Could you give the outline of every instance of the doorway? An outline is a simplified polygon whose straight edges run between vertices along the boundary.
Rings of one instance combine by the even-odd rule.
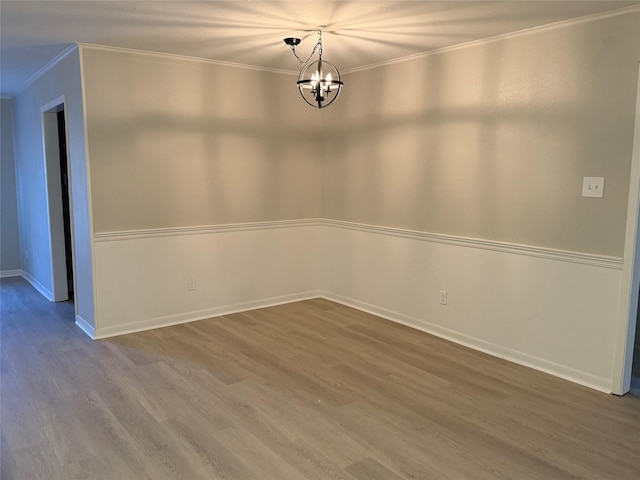
[[[63,217],[66,274],[67,284],[68,301],[73,302],[74,296],[73,263],[72,243],[69,195],[69,182],[67,154],[65,113],[64,109],[56,112],[57,118],[59,155],[60,163],[60,174]]]
[[[74,264],[73,225],[71,199],[71,180],[67,150],[67,132],[64,97],[60,97],[42,107],[45,162],[48,204],[53,298],[55,302],[74,302]]]

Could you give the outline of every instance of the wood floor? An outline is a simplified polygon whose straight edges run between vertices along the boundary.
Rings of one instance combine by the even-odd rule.
[[[73,323],[73,305],[47,302],[22,279],[1,280],[1,479],[210,479],[271,480],[342,479],[346,480],[463,479],[613,479],[640,479],[640,398],[608,396],[447,342],[328,301],[312,300],[98,341],[90,341]]]

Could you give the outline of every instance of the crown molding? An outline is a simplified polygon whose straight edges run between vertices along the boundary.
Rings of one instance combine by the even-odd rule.
[[[633,6],[561,21],[494,36],[434,50],[406,56],[345,70],[342,73],[343,75],[377,68],[454,51],[475,46],[487,44],[502,40],[524,36],[535,33],[552,30],[595,21],[631,13],[640,12],[640,5]],[[39,78],[72,52],[82,48],[133,54],[184,61],[201,63],[238,68],[249,70],[288,75],[298,75],[297,71],[255,66],[227,61],[215,60],[198,57],[137,49],[78,42],[69,46],[30,77],[14,96],[2,96],[1,99],[11,99],[23,92]]]
[[[118,53],[122,53],[175,60],[180,61],[209,64],[213,65],[230,67],[263,72],[290,75],[298,75],[299,71],[294,71],[265,67],[256,66],[226,61],[216,60],[199,57],[177,54],[160,52],[122,47],[111,46],[87,43],[77,43],[82,49],[90,49]]]
[[[24,91],[43,75],[55,66],[70,54],[78,50],[78,44],[71,44],[69,46],[31,76],[25,83],[12,98],[20,94]]]
[[[605,12],[574,18],[537,26],[476,40],[428,51],[370,64],[342,71],[343,75],[364,71],[395,64],[455,51],[476,46],[484,45],[512,38],[516,38],[526,36],[537,33],[559,29],[632,13],[640,12],[640,4]]]

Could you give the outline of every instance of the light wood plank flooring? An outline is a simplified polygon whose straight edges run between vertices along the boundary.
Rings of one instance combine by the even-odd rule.
[[[464,479],[618,479],[640,479],[640,399],[629,396],[621,398],[604,394],[458,346],[423,333],[327,301],[312,300],[92,342],[73,323],[73,305],[48,303],[22,279],[1,280],[1,479],[209,479],[272,480],[340,479],[347,480]]]

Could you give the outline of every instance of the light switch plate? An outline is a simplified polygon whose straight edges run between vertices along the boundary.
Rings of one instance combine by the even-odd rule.
[[[604,177],[583,177],[583,184],[582,197],[602,198],[604,190]]]

